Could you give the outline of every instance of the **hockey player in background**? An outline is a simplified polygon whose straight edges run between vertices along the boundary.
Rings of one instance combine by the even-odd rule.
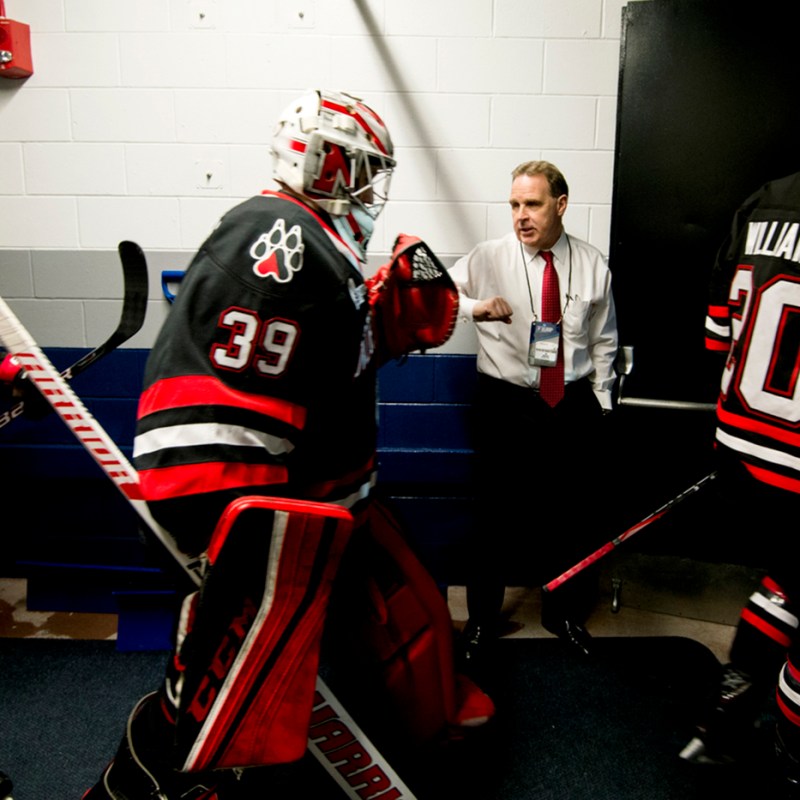
[[[219,599],[224,606],[260,558],[256,552],[271,535],[261,515],[245,525],[257,546],[239,556],[225,582],[209,590],[222,559],[215,542],[211,559],[208,548],[223,512],[247,497],[266,497],[343,507],[352,517],[354,539],[369,507],[376,466],[376,370],[382,361],[421,346],[414,331],[403,345],[391,339],[404,321],[380,307],[388,286],[402,269],[418,297],[441,297],[421,310],[428,318],[429,346],[440,344],[451,334],[458,296],[435,256],[418,239],[399,242],[391,263],[365,280],[366,247],[386,198],[395,162],[390,134],[379,116],[360,100],[344,93],[314,90],[298,98],[280,115],[272,143],[273,175],[280,188],[249,199],[226,213],[194,257],[147,362],[133,454],[144,495],[155,519],[170,531],[183,551],[214,562],[200,592],[189,593],[182,609],[175,652],[160,690],[143,698],[134,710],[116,756],[83,800],[228,797],[222,784],[232,776],[225,759],[198,761],[193,755],[219,736],[213,725],[227,717],[218,709],[202,719],[208,728],[175,755],[176,732],[187,713],[189,683],[199,686],[191,703],[201,703],[234,674],[219,675],[229,643],[240,628],[236,618],[222,630],[223,648],[203,641]],[[313,688],[308,673],[316,674],[316,641],[300,645],[287,671],[276,677],[273,661],[293,647],[292,633],[304,623],[291,618],[282,634],[280,653],[256,654],[262,698],[274,680],[277,688],[268,701],[284,705],[270,718],[249,695],[235,734],[261,751],[257,766],[300,758],[305,749]],[[307,572],[299,560],[290,588],[311,596],[302,582],[331,583],[347,536],[330,538]],[[212,663],[192,679],[192,662],[199,653],[211,653]],[[323,587],[303,608],[325,606],[328,589]],[[246,625],[255,625],[245,599]],[[271,566],[279,585],[284,571]]]
[[[718,693],[694,737],[681,754],[688,762],[723,763],[752,757],[754,725],[768,695],[776,690],[780,714],[775,738],[782,768],[780,781],[790,797],[800,797],[800,643],[797,633],[800,598],[800,541],[794,528],[800,516],[800,317],[800,173],[769,182],[747,199],[735,214],[730,234],[719,251],[712,278],[709,312],[706,322],[706,348],[726,355],[718,403],[715,445],[720,465],[719,473],[731,490],[726,496],[736,498],[741,540],[768,541],[766,574],[742,610],[727,664],[723,666]]]

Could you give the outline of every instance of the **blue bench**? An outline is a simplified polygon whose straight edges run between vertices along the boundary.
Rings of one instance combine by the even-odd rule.
[[[175,578],[142,539],[136,513],[55,414],[36,421],[22,417],[0,430],[0,465],[10,499],[27,507],[22,529],[5,536],[4,574],[28,578],[28,608],[46,611],[110,612],[119,614],[118,647],[122,649],[151,649],[169,646]],[[379,381],[379,487],[394,505],[406,525],[411,543],[440,584],[458,583],[458,549],[471,519],[470,480],[472,453],[468,440],[468,408],[475,375],[475,356],[425,354],[383,366]],[[127,457],[131,458],[136,409],[148,350],[120,349],[73,380],[73,389]],[[46,350],[56,367],[62,369],[77,360],[85,351],[71,347]]]

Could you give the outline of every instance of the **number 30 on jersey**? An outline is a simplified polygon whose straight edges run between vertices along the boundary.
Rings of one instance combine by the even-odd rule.
[[[738,353],[738,359],[731,358],[726,366],[721,390],[726,396],[731,389],[737,392],[742,402],[754,412],[779,419],[790,424],[800,422],[800,383],[798,377],[800,338],[800,280],[780,275],[753,290],[753,268],[741,264],[732,282],[729,297],[732,309],[732,333],[734,344],[731,352]]]

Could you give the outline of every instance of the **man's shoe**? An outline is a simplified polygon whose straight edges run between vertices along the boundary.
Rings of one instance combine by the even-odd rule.
[[[457,668],[467,674],[485,662],[488,651],[497,636],[485,625],[479,625],[468,622],[457,642],[456,663]]]
[[[591,653],[592,638],[590,633],[580,624],[568,619],[560,619],[556,620],[542,620],[543,627],[549,632],[557,636],[567,647],[570,652],[582,658],[588,657]]]

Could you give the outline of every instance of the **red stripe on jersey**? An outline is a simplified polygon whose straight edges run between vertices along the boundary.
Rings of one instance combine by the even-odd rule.
[[[716,319],[728,319],[730,316],[730,308],[726,305],[709,305],[708,310],[708,315]]]
[[[288,471],[285,466],[257,464],[218,462],[204,462],[171,467],[165,467],[142,470],[139,474],[144,497],[149,501],[163,500],[208,492],[237,488],[284,484],[288,483]]]
[[[726,341],[722,340],[713,339],[707,336],[705,338],[705,348],[708,350],[726,352],[730,349],[730,343]]]
[[[275,398],[237,391],[229,387],[217,378],[205,376],[190,375],[163,379],[155,383],[142,393],[139,404],[138,417],[140,418],[159,411],[176,408],[204,405],[226,406],[253,411],[284,422],[302,431],[306,421],[306,409],[293,403]]]
[[[718,406],[717,411],[718,418],[720,422],[731,427],[765,436],[785,444],[796,450],[800,450],[800,434],[788,432],[784,430],[776,424],[766,423],[737,414]]]
[[[795,683],[800,684],[800,672],[796,666],[788,659],[786,666],[788,670],[791,680]]]
[[[750,464],[744,463],[744,465],[751,474],[758,480],[784,490],[800,494],[800,480],[788,477],[763,468],[757,467]]]
[[[769,638],[787,648],[791,643],[791,639],[748,609],[746,608],[741,611],[741,619],[754,627]]]

